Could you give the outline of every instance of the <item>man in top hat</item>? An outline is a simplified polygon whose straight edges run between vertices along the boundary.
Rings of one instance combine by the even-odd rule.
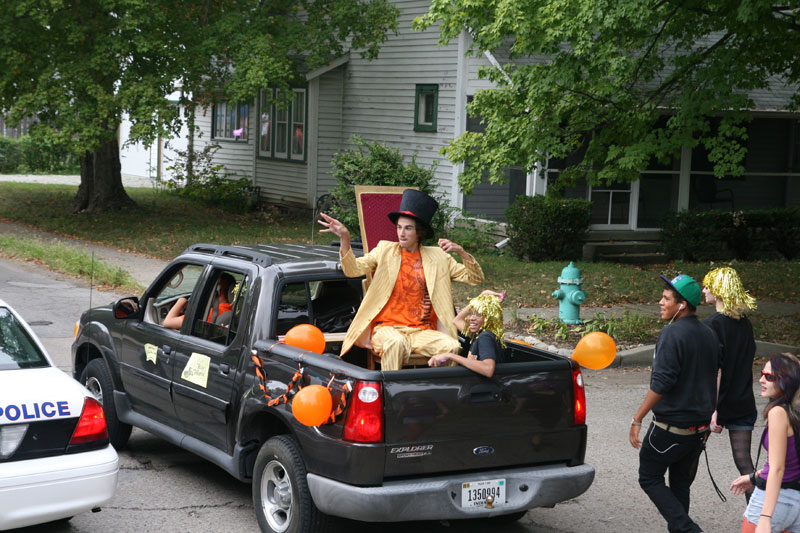
[[[451,280],[475,286],[484,280],[482,269],[472,256],[459,245],[446,239],[438,239],[438,247],[420,245],[423,240],[434,235],[430,223],[438,207],[437,201],[425,193],[409,188],[403,194],[399,211],[389,213],[388,218],[396,225],[398,242],[380,241],[376,247],[363,257],[355,258],[350,245],[350,234],[346,227],[337,220],[323,213],[321,223],[325,228],[319,231],[332,233],[341,239],[340,255],[343,271],[349,277],[363,276],[370,272],[374,273],[372,281],[344,339],[341,355],[347,353],[354,344],[371,349],[381,356],[381,370],[400,370],[412,353],[430,357],[444,353],[458,353],[460,347],[454,322],[454,308],[451,290]],[[449,253],[459,254],[463,262],[457,262]]]
[[[700,455],[709,431],[709,424],[716,405],[716,379],[721,357],[720,343],[715,333],[697,319],[695,312],[701,296],[701,290],[695,280],[686,275],[680,275],[671,280],[661,276],[666,284],[659,303],[661,319],[670,321],[660,334],[656,345],[649,389],[643,402],[633,417],[628,439],[634,448],[640,449],[639,484],[656,506],[666,521],[670,532],[697,532],[702,530],[689,516],[690,488],[695,476]],[[643,440],[638,439],[644,417],[652,410],[654,416]],[[665,483],[664,475],[669,470],[669,487]]]

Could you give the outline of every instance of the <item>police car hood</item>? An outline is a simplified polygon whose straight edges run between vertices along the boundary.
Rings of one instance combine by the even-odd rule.
[[[82,413],[85,397],[90,394],[82,385],[54,366],[45,368],[5,370],[0,371],[0,425],[21,423],[75,417],[79,417]]]

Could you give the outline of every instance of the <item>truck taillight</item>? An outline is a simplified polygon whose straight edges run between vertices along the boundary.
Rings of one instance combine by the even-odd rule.
[[[575,425],[584,425],[586,422],[586,399],[583,378],[579,367],[576,366],[572,371],[573,379],[573,386],[574,406],[573,410],[574,422]]]
[[[356,442],[382,442],[384,438],[384,424],[383,401],[380,383],[376,382],[365,382],[357,381],[355,385],[351,400],[348,407],[344,426],[343,439]]]
[[[90,442],[108,440],[108,435],[107,428],[103,409],[100,403],[93,398],[86,397],[84,402],[83,411],[69,443],[70,446],[85,444]]]

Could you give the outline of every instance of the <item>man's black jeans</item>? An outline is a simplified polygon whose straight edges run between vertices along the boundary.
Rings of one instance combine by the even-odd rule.
[[[640,452],[639,483],[641,487],[651,499],[667,522],[669,532],[700,532],[700,528],[688,515],[690,500],[690,487],[695,477],[700,456],[707,433],[700,433],[686,436],[673,434],[651,423],[643,440]],[[665,474],[669,470],[669,488],[665,483]]]

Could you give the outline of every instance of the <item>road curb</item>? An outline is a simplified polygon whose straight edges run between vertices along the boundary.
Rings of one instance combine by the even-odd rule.
[[[655,345],[646,345],[619,352],[610,367],[650,366],[653,360]],[[800,348],[793,346],[782,344],[763,341],[756,341],[756,356],[761,357],[766,357],[775,353],[790,352],[796,354],[800,353]]]

